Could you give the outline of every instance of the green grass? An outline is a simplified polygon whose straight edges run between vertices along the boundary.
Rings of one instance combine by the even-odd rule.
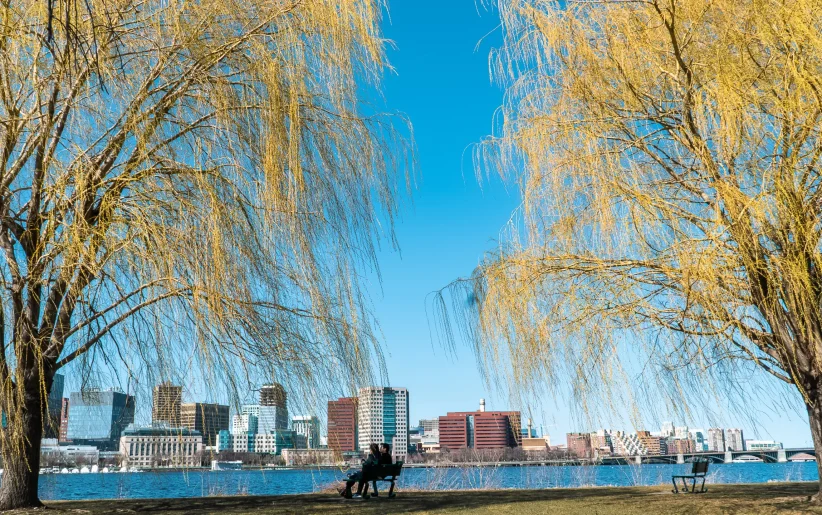
[[[817,492],[819,483],[777,483],[753,485],[710,485],[709,492],[701,495],[685,494],[674,495],[667,487],[558,489],[536,490],[497,490],[430,492],[399,492],[395,499],[345,500],[334,494],[317,494],[273,497],[251,496],[194,498],[190,499],[89,501],[64,501],[47,503],[50,513],[118,514],[153,513],[164,515],[243,514],[316,514],[331,515],[352,513],[365,514],[486,514],[515,515],[558,514],[639,515],[716,513],[739,514],[759,514],[822,513],[822,508],[809,504],[809,497]]]

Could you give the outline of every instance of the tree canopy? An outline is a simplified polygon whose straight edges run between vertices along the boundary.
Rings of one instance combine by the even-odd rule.
[[[313,386],[358,384],[370,376],[380,356],[369,306],[359,286],[362,267],[374,265],[375,244],[383,237],[393,245],[392,224],[404,161],[404,145],[390,118],[378,113],[378,82],[386,64],[379,27],[382,5],[372,0],[213,0],[197,1],[121,0],[55,1],[25,0],[0,4],[0,272],[1,288],[0,409],[8,415],[9,427],[1,441],[6,470],[0,504],[6,506],[15,487],[9,461],[32,453],[32,410],[42,412],[53,374],[80,359],[92,368],[116,361],[160,375],[195,368],[206,376],[241,385],[243,372],[297,378]]]
[[[820,266],[822,118],[822,4],[812,0],[690,0],[590,1],[500,0],[504,43],[492,60],[494,72],[506,89],[500,132],[477,148],[478,171],[498,172],[521,187],[522,203],[500,248],[486,256],[471,278],[457,282],[439,298],[441,315],[453,308],[487,366],[519,387],[566,381],[571,376],[575,391],[621,402],[629,372],[620,365],[626,356],[644,355],[652,366],[643,369],[638,380],[659,385],[677,405],[688,403],[693,387],[728,391],[755,365],[794,387],[810,410],[822,408],[822,327]],[[455,294],[453,306],[446,305],[448,292]]]

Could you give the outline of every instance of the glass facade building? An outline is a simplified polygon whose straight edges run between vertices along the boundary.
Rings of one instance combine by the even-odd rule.
[[[44,421],[44,437],[49,439],[58,438],[60,430],[61,414],[64,386],[64,376],[60,374],[55,374],[52,383],[47,400],[48,408],[48,420]]]
[[[69,408],[69,418],[66,437],[71,442],[97,446],[101,450],[117,450],[119,446],[119,439],[124,429],[134,421],[135,405],[134,397],[118,391],[113,390],[101,391],[96,389],[82,392],[73,392],[70,397]]]

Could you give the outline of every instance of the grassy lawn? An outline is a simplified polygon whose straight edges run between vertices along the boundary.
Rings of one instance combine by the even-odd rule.
[[[352,513],[371,514],[396,513],[419,514],[499,514],[503,515],[558,514],[639,515],[715,513],[740,514],[759,514],[822,513],[822,507],[811,506],[807,499],[818,490],[818,483],[778,483],[754,485],[711,485],[708,493],[700,495],[673,494],[666,487],[475,491],[426,492],[399,492],[396,499],[345,500],[333,494],[319,494],[272,497],[246,496],[156,500],[67,501],[47,503],[49,513],[104,514],[153,513],[170,515],[235,514],[266,514],[319,513],[325,515]]]

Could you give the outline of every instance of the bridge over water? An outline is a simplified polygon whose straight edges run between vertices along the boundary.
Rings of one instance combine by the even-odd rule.
[[[815,458],[815,450],[811,448],[792,448],[785,449],[762,451],[713,451],[678,454],[634,456],[627,457],[617,456],[601,457],[597,461],[603,465],[610,464],[614,465],[648,463],[687,463],[699,459],[706,459],[713,463],[731,463],[738,459],[752,461],[759,459],[767,463],[778,463],[796,461],[807,461]]]

